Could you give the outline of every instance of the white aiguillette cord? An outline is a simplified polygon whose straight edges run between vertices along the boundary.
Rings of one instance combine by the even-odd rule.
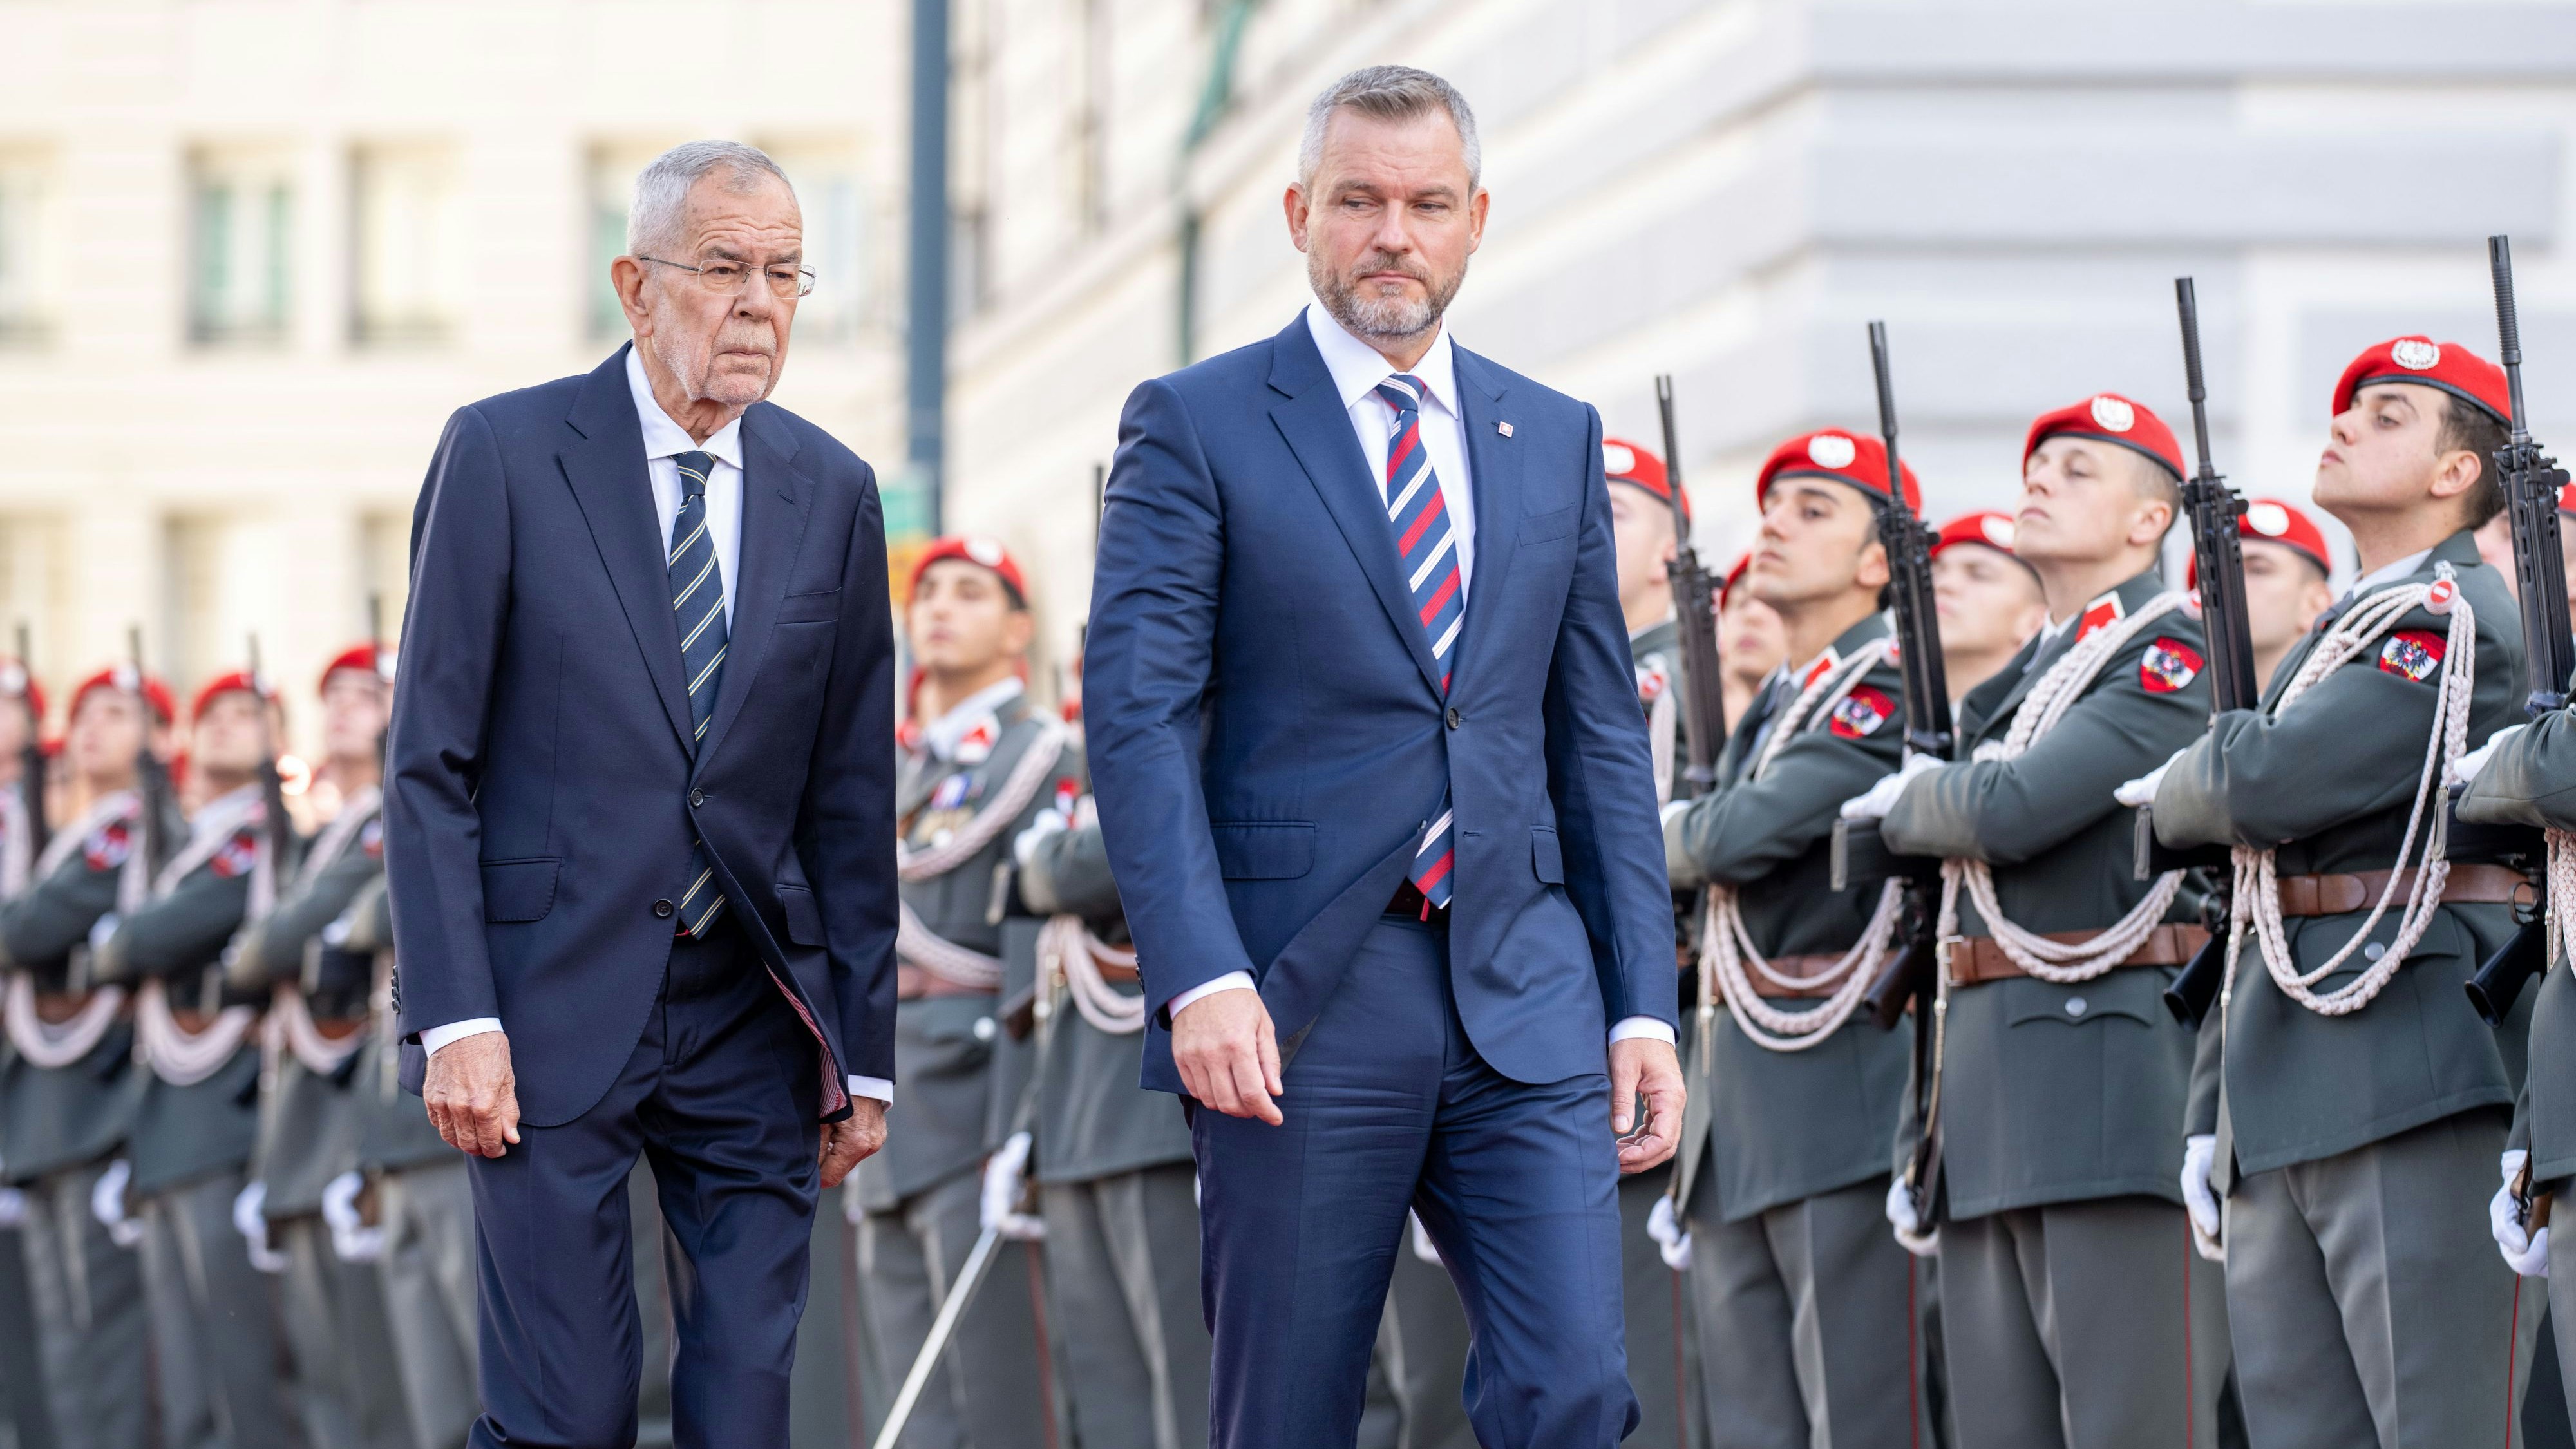
[[[1079,916],[1068,913],[1050,917],[1036,942],[1041,984],[1062,980],[1075,1007],[1091,1026],[1108,1035],[1131,1035],[1142,1030],[1147,1020],[1145,997],[1119,991],[1101,975],[1102,962],[1134,969],[1137,957],[1132,949],[1121,950],[1100,940]]]

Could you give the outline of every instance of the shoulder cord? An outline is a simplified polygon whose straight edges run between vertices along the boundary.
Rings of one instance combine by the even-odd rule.
[[[294,984],[280,983],[274,990],[271,1008],[262,1024],[263,1072],[272,1079],[285,1054],[290,1052],[312,1075],[333,1078],[360,1046],[367,1035],[361,1030],[337,1041],[321,1033],[302,993]]]
[[[969,861],[1019,817],[1038,792],[1061,757],[1069,737],[1065,726],[1050,717],[1037,715],[1038,732],[1022,754],[998,795],[946,842],[918,852],[897,841],[898,877],[904,882],[918,882],[943,876]]]
[[[1101,941],[1078,915],[1066,913],[1050,917],[1038,936],[1039,1000],[1048,1001],[1055,982],[1062,980],[1075,1007],[1091,1026],[1107,1035],[1132,1035],[1143,1029],[1147,1018],[1145,997],[1121,992],[1101,975],[1101,962],[1133,968],[1137,959],[1133,950],[1121,950]]]
[[[1945,941],[1959,936],[1958,898],[1964,888],[1992,936],[2009,958],[2032,977],[2058,985],[2074,985],[2100,977],[2127,959],[2161,923],[2183,883],[2183,871],[2167,871],[2121,919],[2081,943],[2059,942],[2019,926],[2004,916],[1988,863],[1965,856],[1945,860],[1937,936]],[[2004,740],[1979,747],[1974,757],[1978,761],[2016,760],[2063,719],[2108,663],[2147,626],[2185,603],[2183,593],[2161,592],[2135,612],[2077,642],[2027,693]]]
[[[1002,963],[999,958],[951,943],[930,930],[908,903],[898,900],[899,916],[896,952],[899,958],[959,986],[978,991],[997,991],[1002,981]]]
[[[145,982],[137,995],[136,1054],[164,1082],[175,1087],[191,1087],[209,1079],[232,1060],[259,1014],[247,1005],[224,1007],[205,1030],[191,1035],[180,1027],[168,1002],[166,984],[157,978]]]
[[[1737,887],[1713,884],[1706,891],[1701,984],[1704,1010],[1712,986],[1719,987],[1748,1040],[1777,1053],[1804,1050],[1825,1042],[1853,1014],[1874,979],[1892,941],[1901,906],[1902,883],[1891,878],[1882,889],[1877,905],[1855,944],[1828,970],[1811,978],[1791,978],[1774,970],[1752,943],[1742,915]],[[1828,712],[1851,693],[1865,675],[1893,655],[1893,636],[1882,636],[1809,683],[1776,721],[1747,778],[1761,779],[1783,746],[1813,714]],[[1812,1011],[1785,1011],[1761,1000],[1755,975],[1776,988],[1813,990],[1834,983],[1834,993]]]
[[[2547,846],[2546,883],[2546,909],[2553,923],[2549,938],[2549,955],[2557,961],[2576,961],[2576,832],[2551,828],[2544,831]]]
[[[1677,681],[1667,672],[1666,687],[1657,695],[1648,712],[1648,723],[1651,765],[1659,808],[1670,802],[1673,786],[1673,774],[1679,751],[1678,732],[1679,718]]]
[[[2449,564],[2441,564],[2435,585],[2407,585],[2378,593],[2349,611],[2320,641],[2268,711],[2276,719],[2310,688],[2359,654],[2446,585],[2453,598],[2431,733],[2413,807],[2388,886],[2349,941],[2314,970],[2300,974],[2287,942],[2280,907],[2275,849],[2239,845],[2233,849],[2234,903],[2230,930],[2228,987],[2222,995],[2222,1011],[2232,998],[2234,966],[2249,927],[2271,976],[2282,993],[2317,1015],[2341,1016],[2366,1008],[2393,976],[2430,925],[2447,881],[2447,808],[2434,808],[2427,823],[2427,802],[2442,800],[2441,779],[2467,749],[2466,736],[2474,682],[2476,641],[2473,607],[2455,587]],[[2421,867],[2413,873],[2397,933],[2377,962],[2351,983],[2323,995],[2313,989],[2357,951],[2392,903],[2419,834],[2425,839]],[[2558,872],[2557,853],[2553,852],[2553,880]]]
[[[10,972],[6,1000],[6,1033],[18,1052],[37,1067],[56,1070],[74,1065],[86,1058],[108,1032],[125,1005],[127,995],[121,987],[107,986],[92,991],[75,1015],[61,1024],[47,1024],[36,1011],[36,992],[32,972]]]

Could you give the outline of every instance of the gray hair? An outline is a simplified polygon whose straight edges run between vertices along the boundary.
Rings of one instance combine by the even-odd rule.
[[[631,256],[662,252],[681,244],[688,196],[696,182],[718,172],[725,189],[739,194],[753,191],[772,178],[794,195],[794,188],[775,161],[758,148],[732,141],[702,140],[676,145],[649,162],[636,176],[627,224],[626,249]]]
[[[1460,138],[1471,191],[1481,183],[1481,148],[1473,113],[1463,95],[1444,79],[1426,71],[1399,65],[1368,66],[1345,76],[1317,96],[1309,108],[1298,157],[1298,178],[1301,186],[1310,186],[1322,155],[1326,130],[1333,113],[1346,108],[1382,122],[1409,120],[1440,110],[1448,114]]]

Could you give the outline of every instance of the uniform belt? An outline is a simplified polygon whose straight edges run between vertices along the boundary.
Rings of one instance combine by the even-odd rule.
[[[73,1019],[90,1003],[93,992],[60,992],[38,991],[35,998],[37,1018],[48,1026],[58,1026]]]
[[[2280,914],[2285,918],[2341,915],[2367,910],[2387,891],[2393,877],[2399,877],[2395,896],[2400,902],[2414,889],[2416,870],[2399,873],[2386,870],[2292,876],[2279,878]],[[2488,864],[2458,864],[2451,866],[2441,898],[2446,903],[2487,904],[2528,904],[2534,890],[2523,872],[2504,866]]]
[[[201,1035],[212,1028],[218,1020],[219,1013],[207,1013],[191,1008],[172,1007],[171,1019],[181,1031],[191,1036]]]
[[[1141,981],[1141,972],[1137,966],[1123,962],[1104,959],[1095,951],[1091,956],[1099,975],[1106,982],[1122,984],[1134,984]]]
[[[1843,953],[1820,953],[1767,958],[1771,971],[1794,979],[1818,977],[1830,971],[1842,961]],[[1847,983],[1840,977],[1825,983],[1785,987],[1766,977],[1755,974],[1752,978],[1758,995],[1767,1000],[1790,999],[1828,999]]]
[[[1950,944],[1949,976],[1953,986],[1970,986],[1996,980],[2027,976],[2028,972],[2008,955],[2000,943],[1990,936],[1961,937]],[[2156,926],[2135,950],[2111,969],[2185,965],[2209,938],[2209,933],[2199,926],[2164,924]],[[2045,940],[2078,947],[2100,933],[2091,931],[2041,933]]]
[[[898,1000],[913,1000],[936,997],[971,996],[991,996],[994,992],[956,983],[918,966],[898,961]]]

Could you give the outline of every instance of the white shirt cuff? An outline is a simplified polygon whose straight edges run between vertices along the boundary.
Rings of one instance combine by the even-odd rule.
[[[1203,998],[1223,991],[1239,989],[1253,990],[1258,988],[1249,971],[1237,970],[1226,974],[1176,995],[1168,1004],[1167,1013],[1176,1018],[1181,1011]]]
[[[503,1032],[503,1026],[498,1018],[487,1017],[471,1019],[425,1030],[419,1034],[426,1054],[434,1055],[445,1046],[457,1040],[480,1034]]]
[[[1613,1026],[1609,1034],[1609,1041],[1614,1044],[1623,1040],[1638,1038],[1652,1039],[1669,1044],[1677,1044],[1677,1035],[1672,1025],[1656,1018],[1641,1015],[1624,1018]]]
[[[893,1085],[891,1080],[865,1076],[851,1075],[846,1078],[847,1091],[854,1097],[866,1097],[890,1104],[893,1096]]]

